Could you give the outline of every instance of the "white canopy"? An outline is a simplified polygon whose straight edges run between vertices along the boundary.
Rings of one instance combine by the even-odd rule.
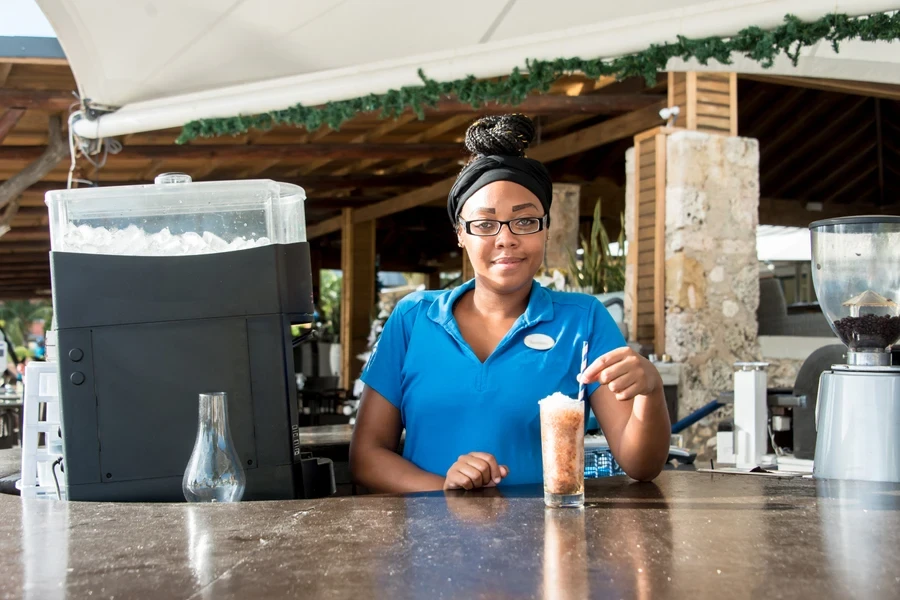
[[[253,114],[298,104],[315,105],[418,84],[417,69],[421,67],[430,78],[443,81],[474,75],[481,78],[503,75],[530,59],[613,57],[646,49],[651,44],[686,37],[727,36],[751,25],[774,28],[789,13],[809,21],[830,13],[867,14],[900,8],[898,0],[633,0],[629,2],[599,2],[592,0],[456,0],[452,2],[413,0],[161,0],[138,2],[95,0],[36,0],[54,28],[70,62],[83,97],[97,104],[123,108],[94,122],[78,121],[75,131],[85,137],[110,136],[179,126],[193,119]],[[769,73],[900,83],[900,52],[884,43],[847,43],[838,56],[825,44],[807,50],[797,68],[781,59]],[[757,64],[742,60],[727,70],[762,71]],[[671,69],[695,67],[674,60]]]
[[[811,260],[811,240],[808,228],[765,225],[759,225],[757,229],[756,244],[758,260],[762,262],[777,262],[781,261],[792,262],[807,262]],[[619,245],[613,241],[610,245],[610,250],[614,255],[619,253]],[[626,240],[625,248],[627,252],[628,243]]]
[[[758,260],[766,262],[787,261],[802,261],[807,262],[811,260],[811,241],[809,229],[805,228],[764,225],[759,225],[757,232],[757,248]]]

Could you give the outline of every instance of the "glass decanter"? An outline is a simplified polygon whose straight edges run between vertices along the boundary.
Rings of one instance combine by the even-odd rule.
[[[245,477],[236,451],[231,438],[227,414],[227,394],[223,392],[199,394],[199,420],[198,431],[194,447],[183,478],[182,488],[186,500],[190,502],[237,502],[242,498],[245,488]]]

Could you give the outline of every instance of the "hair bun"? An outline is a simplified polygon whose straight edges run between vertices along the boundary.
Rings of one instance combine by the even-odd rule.
[[[478,119],[467,129],[464,144],[473,156],[499,155],[510,156],[524,156],[526,150],[534,137],[535,129],[533,121],[528,117],[522,114],[507,114],[509,115],[488,116]]]

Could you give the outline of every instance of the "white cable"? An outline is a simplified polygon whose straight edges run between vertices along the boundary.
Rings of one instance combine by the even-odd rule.
[[[121,142],[115,139],[103,139],[98,140],[97,154],[102,146],[103,152],[102,158],[96,162],[91,156],[91,152],[85,150],[93,140],[86,141],[74,132],[74,123],[86,117],[82,108],[72,112],[68,119],[68,137],[70,156],[70,167],[67,179],[67,189],[71,189],[73,182],[94,183],[85,180],[74,178],[77,157],[79,152],[94,168],[98,170],[104,167],[110,154],[119,154],[123,148]]]

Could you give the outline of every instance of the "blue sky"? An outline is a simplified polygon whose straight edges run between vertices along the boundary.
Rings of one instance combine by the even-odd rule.
[[[34,0],[0,0],[0,36],[23,36],[46,37],[56,37],[55,33]]]

